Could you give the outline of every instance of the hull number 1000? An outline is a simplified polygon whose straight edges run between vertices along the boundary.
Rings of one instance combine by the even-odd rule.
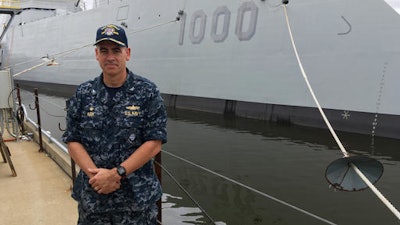
[[[237,17],[236,16],[235,34],[239,41],[245,41],[249,40],[255,35],[258,15],[258,8],[254,2],[244,2],[239,6]],[[220,6],[213,12],[211,24],[211,30],[210,35],[212,40],[217,43],[224,42],[229,34],[229,28],[231,21],[231,11],[225,6]],[[204,38],[207,25],[207,14],[202,10],[197,10],[191,15],[188,33],[188,37],[192,44],[200,44]],[[179,39],[179,45],[183,45],[184,42],[187,14],[183,13],[181,17],[181,23]],[[246,22],[246,24],[242,23]]]

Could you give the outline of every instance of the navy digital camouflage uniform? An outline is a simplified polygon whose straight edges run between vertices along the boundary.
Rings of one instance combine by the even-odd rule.
[[[102,75],[79,86],[74,96],[67,101],[67,129],[63,136],[63,142],[79,142],[83,145],[98,168],[114,168],[125,160],[143,143],[150,140],[161,140],[164,144],[167,140],[166,124],[167,118],[163,101],[155,84],[150,81],[127,70],[127,80],[111,100],[103,81]],[[155,174],[152,160],[121,181],[121,188],[109,194],[98,194],[88,182],[90,178],[81,170],[74,183],[72,197],[78,201],[79,219],[78,224],[102,224],[120,224],[151,225],[155,224],[157,213],[156,201],[160,199],[162,193],[160,184]]]

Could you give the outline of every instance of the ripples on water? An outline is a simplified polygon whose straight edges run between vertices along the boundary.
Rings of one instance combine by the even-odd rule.
[[[237,118],[225,118],[221,115],[183,110],[174,110],[170,109],[168,127],[169,142],[163,146],[163,150],[179,156],[231,179],[327,220],[337,224],[361,224],[365,225],[388,224],[397,224],[397,219],[370,190],[358,192],[340,192],[330,189],[324,177],[324,172],[329,163],[343,156],[327,129],[316,129],[294,126],[273,124],[256,120]],[[163,153],[163,164],[207,212],[220,225],[299,224],[328,224],[311,216],[231,182]],[[396,206],[400,206],[400,197],[399,193],[400,181],[397,176],[400,172],[400,141],[375,137],[373,141],[370,136],[342,133],[337,134],[349,152],[372,157],[383,163],[385,168],[384,175],[375,186]],[[164,202],[163,220],[165,224],[177,225],[182,224],[211,224],[198,208],[164,172],[163,176]],[[40,95],[42,126],[44,130],[50,130],[53,136],[59,139],[62,132],[58,130],[58,125],[65,127],[64,114],[65,98]],[[25,105],[33,104],[33,94],[24,91],[22,99]],[[31,117],[35,118],[34,112],[28,110]]]

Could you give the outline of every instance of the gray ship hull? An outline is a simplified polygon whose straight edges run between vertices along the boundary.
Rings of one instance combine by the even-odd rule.
[[[107,2],[95,9],[23,22],[25,11],[18,15],[2,41],[2,67],[11,69],[12,74],[21,74],[15,77],[16,83],[27,84],[34,82],[57,85],[61,84],[73,87],[98,75],[100,71],[94,56],[94,33],[99,26],[110,23],[126,26],[133,57],[127,65],[130,69],[152,80],[159,86],[168,106],[213,112],[315,127],[325,127],[302,76],[292,48],[283,10],[279,1],[212,0],[118,1]],[[400,15],[383,0],[333,1],[306,0],[289,2],[287,9],[295,41],[306,72],[318,99],[335,129],[340,130],[396,138],[400,138],[400,104],[396,104],[399,95],[400,47]],[[44,66],[20,73],[41,63],[44,56],[56,61],[58,66]]]

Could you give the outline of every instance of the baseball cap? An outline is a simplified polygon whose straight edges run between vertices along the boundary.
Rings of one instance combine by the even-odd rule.
[[[107,41],[112,41],[123,47],[128,47],[128,41],[126,36],[125,31],[123,28],[113,24],[109,24],[98,28],[96,36],[96,41],[94,45],[97,45],[99,42],[109,40]]]

